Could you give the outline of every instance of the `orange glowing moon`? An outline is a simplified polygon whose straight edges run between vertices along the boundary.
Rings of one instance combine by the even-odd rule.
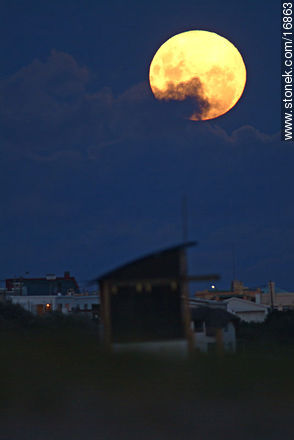
[[[246,81],[246,68],[242,57],[237,48],[225,38],[213,32],[194,30],[178,34],[170,38],[159,48],[151,62],[149,76],[150,86],[155,97],[160,100],[168,101],[172,100],[181,101],[190,100],[194,103],[192,113],[188,118],[192,120],[206,120],[218,117],[229,111],[239,100],[243,92]]]

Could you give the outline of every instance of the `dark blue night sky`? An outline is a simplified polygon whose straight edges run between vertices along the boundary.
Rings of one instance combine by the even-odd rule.
[[[0,2],[1,54],[0,72],[1,248],[0,278],[23,275],[27,271],[33,276],[70,271],[82,283],[137,256],[181,242],[181,199],[186,193],[189,210],[189,238],[199,241],[199,246],[189,251],[190,273],[218,272],[223,276],[218,287],[228,287],[233,275],[232,246],[236,248],[237,276],[249,286],[261,285],[272,279],[285,288],[294,290],[292,275],[294,256],[293,164],[294,156],[293,143],[280,142],[280,6],[278,2],[260,1],[229,2],[167,1],[76,1],[24,2],[11,0]],[[247,68],[247,84],[242,98],[230,112],[212,121],[194,122],[179,118],[176,107],[155,100],[148,86],[149,63],[159,46],[171,36],[190,29],[201,29],[215,32],[229,39],[240,50]]]

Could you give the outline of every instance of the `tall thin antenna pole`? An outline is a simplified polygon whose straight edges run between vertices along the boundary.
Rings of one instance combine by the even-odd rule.
[[[233,276],[233,280],[236,280],[237,275],[236,270],[237,272],[236,263],[236,255],[235,242],[233,242],[232,245],[232,263],[233,269],[232,274]]]
[[[274,309],[274,305],[273,290],[273,285],[272,281],[269,281],[269,285],[270,297],[271,308],[272,310]]]
[[[231,197],[230,201],[231,209],[232,229],[232,269],[233,281],[237,279],[237,264],[236,245],[236,230],[234,218],[234,212],[233,197]]]
[[[188,214],[187,197],[185,194],[182,198],[182,238],[183,242],[187,242],[188,240]]]

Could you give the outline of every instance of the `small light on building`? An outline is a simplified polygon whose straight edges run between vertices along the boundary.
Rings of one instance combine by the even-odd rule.
[[[217,287],[215,285],[211,285],[211,288],[214,289]]]
[[[46,311],[52,310],[51,309],[51,304],[47,303],[46,306]]]

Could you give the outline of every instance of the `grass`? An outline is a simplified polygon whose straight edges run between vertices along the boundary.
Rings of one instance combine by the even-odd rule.
[[[1,360],[0,365],[1,439],[11,440],[58,439],[148,439],[211,439],[222,438],[270,440],[280,437],[292,439],[292,418],[294,403],[294,344],[270,340],[264,344],[264,335],[254,340],[247,329],[243,334],[238,352],[221,356],[196,353],[188,359],[164,358],[131,354],[109,355],[100,347],[97,326],[80,321],[58,320],[58,317],[51,317],[51,321],[44,322],[40,325],[32,324],[26,328],[11,325],[3,328],[0,334]]]

